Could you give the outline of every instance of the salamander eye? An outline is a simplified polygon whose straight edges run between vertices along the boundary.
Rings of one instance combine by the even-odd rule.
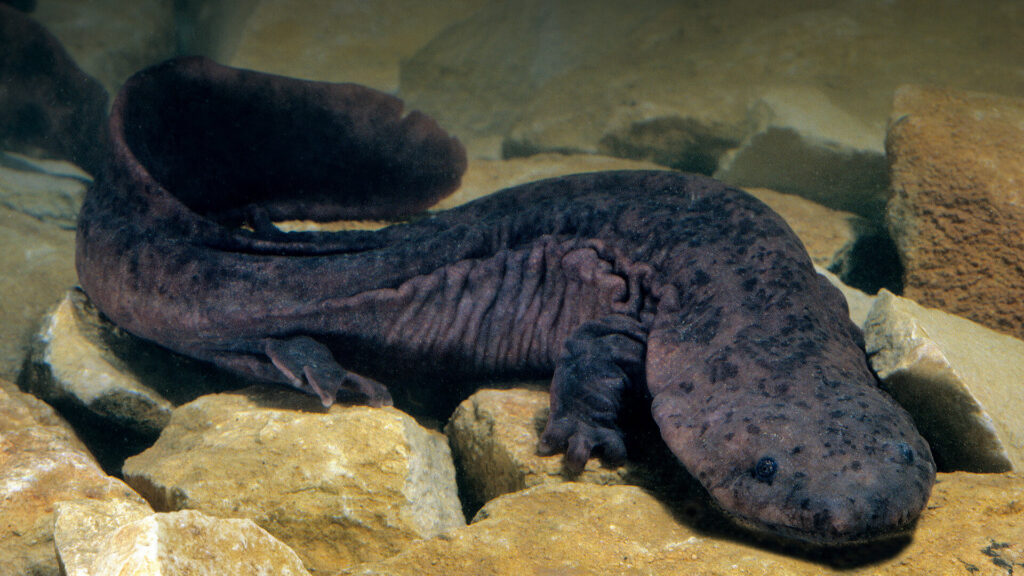
[[[751,471],[753,477],[758,481],[770,485],[773,481],[778,469],[778,464],[774,458],[765,456],[759,459]]]

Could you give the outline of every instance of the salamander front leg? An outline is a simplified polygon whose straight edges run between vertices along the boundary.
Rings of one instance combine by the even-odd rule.
[[[620,464],[626,457],[625,444],[617,423],[624,393],[630,385],[643,379],[643,363],[647,335],[638,321],[625,315],[611,315],[601,319],[585,323],[566,341],[565,350],[556,367],[551,386],[551,408],[549,420],[540,440],[539,452],[546,455],[564,451],[566,467],[575,474],[581,471],[592,453],[599,453],[608,464]]]
[[[307,336],[300,336],[287,339],[264,339],[264,352],[274,365],[288,380],[295,387],[306,392],[319,396],[324,406],[330,406],[336,401],[374,406],[391,405],[393,400],[384,385],[376,381],[345,370],[337,362],[328,348],[321,343]]]

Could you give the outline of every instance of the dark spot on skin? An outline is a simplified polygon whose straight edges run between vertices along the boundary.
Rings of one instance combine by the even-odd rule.
[[[706,285],[711,282],[711,277],[703,270],[699,269],[694,272],[693,277],[691,280],[691,285],[697,287]]]
[[[759,459],[752,469],[752,476],[759,482],[771,485],[778,470],[778,465],[775,459],[767,456]]]
[[[909,445],[905,443],[899,443],[897,447],[901,455],[907,464],[912,464],[915,458],[913,449]]]

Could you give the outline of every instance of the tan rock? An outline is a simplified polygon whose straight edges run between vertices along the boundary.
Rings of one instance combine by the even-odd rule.
[[[56,575],[58,571],[53,539],[54,506],[60,501],[74,499],[113,500],[129,501],[144,506],[144,501],[120,480],[107,476],[63,425],[55,424],[53,414],[38,421],[35,415],[45,411],[31,406],[18,394],[7,393],[9,386],[0,386],[0,556],[4,573],[21,574]]]
[[[894,196],[889,206],[888,223],[905,265],[905,295],[927,306],[940,308],[1018,337],[1024,337],[1024,156],[1024,99],[907,85],[897,91],[887,143]]]
[[[870,313],[865,327],[867,348],[873,366],[894,398],[911,412],[919,429],[928,441],[941,469],[989,472],[1024,469],[1024,348],[1024,342],[939,310],[926,308],[910,300],[882,291]]]
[[[89,576],[94,574],[93,564],[97,556],[102,554],[107,546],[110,535],[122,526],[152,515],[153,511],[148,505],[134,501],[124,500],[114,500],[104,501],[98,500],[77,499],[63,501],[56,504],[54,518],[54,544],[58,559],[66,576]]]
[[[177,576],[239,574],[298,576],[310,575],[296,553],[249,519],[222,519],[187,510],[178,512],[151,514],[123,524],[97,537],[92,544],[97,549],[91,555],[80,557],[67,572],[68,576],[103,576],[115,574],[129,574],[141,576]]]
[[[462,0],[440,3],[373,1],[341,3],[330,0],[260,0],[250,3],[250,12],[240,31],[226,31],[237,36],[235,48],[222,47],[222,52],[230,65],[316,80],[359,83],[390,92],[398,90],[399,63],[413,54],[447,26],[467,17],[484,4],[483,0]],[[210,29],[204,34],[214,36],[222,32]]]
[[[335,406],[325,412],[317,399],[283,389],[247,389],[244,394],[219,394],[202,397],[177,409],[154,446],[124,463],[126,481],[137,488],[160,511],[192,509],[220,517],[249,518],[292,547],[311,571],[332,570],[355,562],[391,556],[414,539],[431,537],[464,523],[456,492],[453,466],[445,437],[422,428],[408,416],[394,409]]]
[[[816,266],[816,271],[827,279],[841,291],[846,299],[851,320],[859,327],[863,329],[869,313],[874,303],[876,297],[849,286],[844,283],[839,277],[825,269]]]
[[[34,341],[32,353],[20,380],[21,387],[52,403],[70,402],[114,424],[154,438],[170,419],[173,404],[138,379],[122,361],[104,345],[102,332],[112,332],[110,324],[102,321],[80,288],[68,292],[53,311],[44,320],[43,326]]]
[[[1019,475],[982,475],[958,473],[940,475],[930,504],[918,524],[912,540],[904,547],[869,546],[862,549],[825,551],[809,556],[769,546],[757,547],[745,542],[743,535],[724,531],[706,511],[674,510],[636,487],[569,483],[544,485],[498,498],[483,508],[472,524],[440,538],[422,542],[390,559],[345,570],[347,576],[442,574],[446,576],[523,574],[656,575],[698,574],[717,575],[879,575],[957,574],[1006,575],[1008,566],[1024,564],[1024,479]]]
[[[563,455],[541,456],[537,454],[539,438],[549,416],[549,396],[547,390],[537,389],[515,388],[506,390],[479,390],[458,406],[445,428],[455,457],[458,464],[467,503],[473,508],[498,496],[542,484],[565,482],[569,477],[563,467]],[[603,466],[598,459],[590,459],[582,473],[572,480],[605,485],[630,483],[631,464],[611,469]]]
[[[51,31],[62,43],[81,68],[101,82],[110,94],[115,94],[125,79],[139,69],[173,56],[175,51],[175,20],[174,3],[163,0],[146,0],[128,3],[117,0],[47,0],[39,3],[32,15]]]

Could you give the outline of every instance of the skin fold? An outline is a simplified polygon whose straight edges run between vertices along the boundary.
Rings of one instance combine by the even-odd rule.
[[[324,401],[390,404],[390,392],[373,377],[396,371],[454,374],[461,378],[550,375],[552,411],[539,448],[544,453],[564,452],[567,467],[577,470],[594,454],[613,462],[626,457],[619,413],[627,398],[646,397],[667,447],[724,511],[746,526],[783,537],[830,545],[876,539],[905,531],[924,508],[936,473],[929,449],[904,411],[879,389],[841,294],[816,273],[799,240],[777,214],[749,195],[709,178],[669,171],[603,172],[560,177],[511,188],[449,211],[372,232],[280,232],[270,222],[284,218],[392,217],[419,211],[456,188],[466,163],[462,147],[428,118],[415,112],[404,116],[395,98],[352,85],[328,85],[227,68],[202,59],[184,59],[143,71],[130,80],[115,102],[111,122],[113,149],[107,168],[87,196],[79,221],[77,265],[82,287],[111,320],[142,338],[263,381],[290,384]]]

